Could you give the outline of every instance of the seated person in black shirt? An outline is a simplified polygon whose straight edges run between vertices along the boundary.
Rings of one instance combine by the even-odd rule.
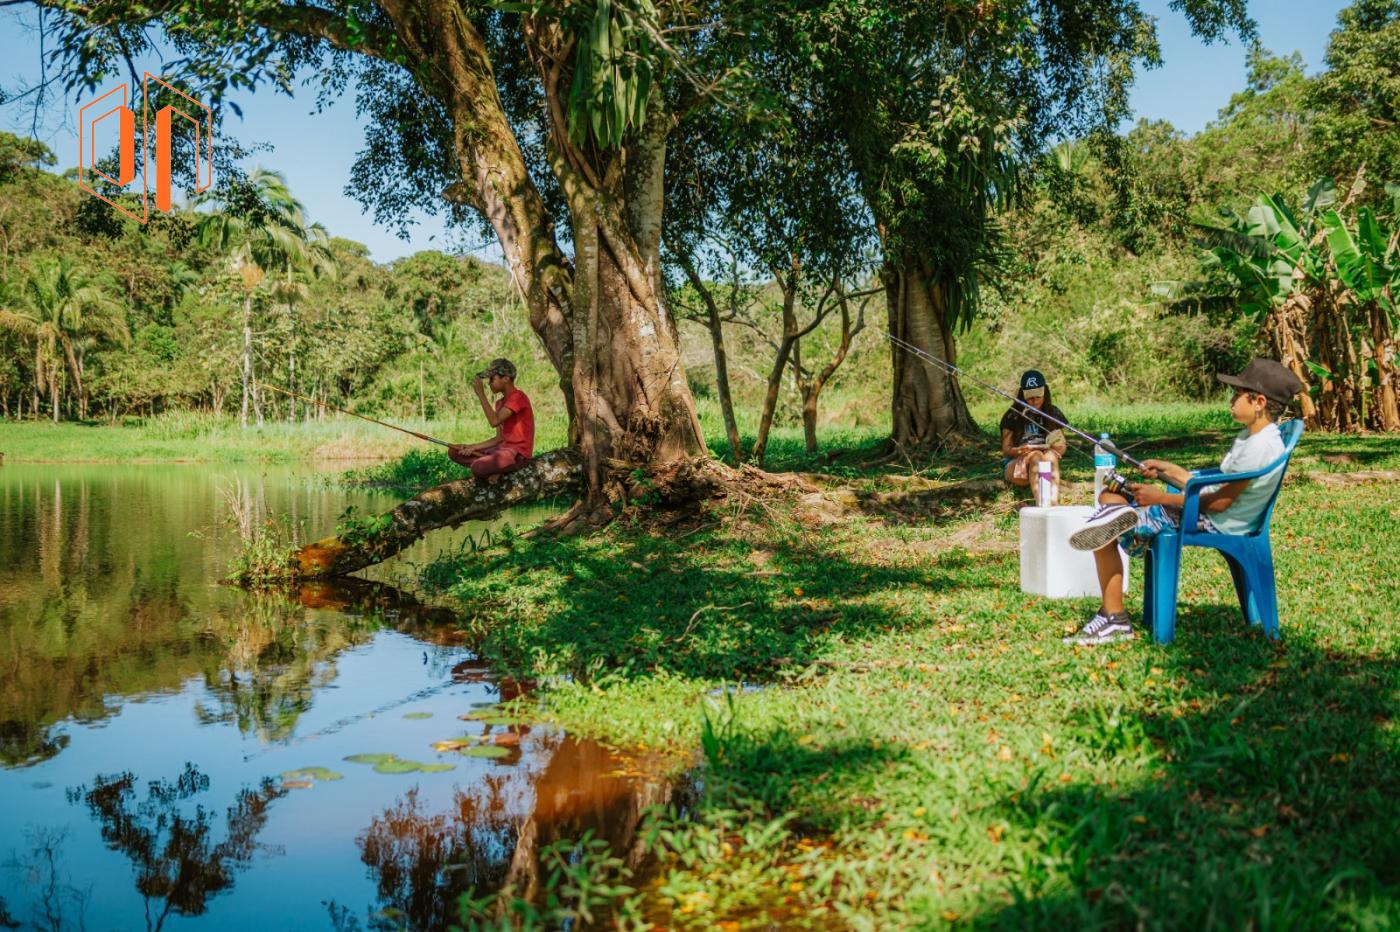
[[[1000,421],[1003,476],[1008,484],[1023,487],[1029,486],[1037,474],[1039,461],[1051,461],[1055,484],[1060,484],[1059,461],[1063,446],[1062,432],[1058,443],[1052,436],[1068,418],[1052,403],[1050,390],[1043,375],[1038,370],[1029,370],[1021,375],[1018,399],[1031,406],[1013,405],[1005,413]]]

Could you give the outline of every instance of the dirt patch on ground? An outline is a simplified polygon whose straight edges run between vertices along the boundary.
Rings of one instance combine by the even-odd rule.
[[[1400,471],[1373,470],[1350,472],[1313,472],[1305,474],[1313,481],[1328,486],[1342,486],[1358,484],[1393,482],[1400,481]]]

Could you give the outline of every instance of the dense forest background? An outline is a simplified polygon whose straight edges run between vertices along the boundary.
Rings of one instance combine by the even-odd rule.
[[[1349,378],[1370,398],[1346,427],[1385,427],[1379,377],[1393,365],[1394,220],[1400,191],[1390,184],[1400,147],[1400,22],[1395,3],[1363,0],[1344,11],[1320,72],[1310,78],[1300,57],[1251,51],[1248,82],[1202,132],[1188,136],[1165,122],[1144,120],[1122,135],[1067,140],[1025,161],[1017,188],[995,214],[996,236],[978,312],[960,339],[958,361],[979,377],[1010,388],[1024,367],[1046,371],[1060,400],[1162,401],[1213,397],[1216,373],[1270,351],[1269,312],[1284,305],[1277,293],[1260,297],[1248,263],[1271,258],[1259,212],[1267,207],[1305,231],[1347,293],[1337,306],[1374,307],[1380,331],[1361,320],[1349,373],[1316,357],[1314,401]],[[0,417],[108,422],[197,416],[258,422],[320,418],[318,408],[257,387],[262,382],[377,416],[434,420],[471,412],[470,376],[495,355],[514,359],[543,419],[563,420],[563,398],[507,270],[471,257],[424,251],[383,266],[369,260],[366,248],[312,224],[274,170],[254,172],[245,190],[263,210],[223,214],[227,202],[203,201],[139,227],[53,171],[56,156],[38,141],[0,132]],[[801,424],[805,399],[812,428],[888,423],[891,369],[876,278],[835,302],[829,292],[785,295],[782,283],[734,261],[728,281],[713,281],[723,261],[709,261],[701,284],[679,262],[671,270],[671,311],[682,319],[684,362],[705,421],[717,416],[712,327],[723,327],[735,412],[748,437],[776,387],[771,421],[778,426]],[[820,319],[775,369],[786,314],[802,322]],[[1366,281],[1350,282],[1338,232],[1355,231]],[[1378,240],[1377,261],[1364,262],[1368,237]],[[707,315],[706,293],[720,313]]]

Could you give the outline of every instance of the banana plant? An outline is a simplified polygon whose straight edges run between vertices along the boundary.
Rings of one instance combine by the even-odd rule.
[[[1196,224],[1204,249],[1202,268],[1209,280],[1205,287],[1173,288],[1177,294],[1208,292],[1233,296],[1240,310],[1264,328],[1292,330],[1291,334],[1270,333],[1276,345],[1296,347],[1305,358],[1297,360],[1322,383],[1319,391],[1323,409],[1318,426],[1339,429],[1368,425],[1387,430],[1400,429],[1395,398],[1395,292],[1400,284],[1399,225],[1386,226],[1370,207],[1356,210],[1354,225],[1349,225],[1340,208],[1335,183],[1326,178],[1313,186],[1297,215],[1279,195],[1261,195],[1242,216],[1225,210],[1222,223]],[[1400,186],[1386,186],[1400,218]],[[1370,399],[1362,388],[1369,381]]]

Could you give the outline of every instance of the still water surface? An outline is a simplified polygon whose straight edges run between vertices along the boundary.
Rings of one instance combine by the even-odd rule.
[[[631,860],[639,812],[667,794],[661,781],[639,774],[637,762],[547,728],[480,717],[488,707],[529,687],[493,677],[454,633],[453,617],[385,584],[482,529],[480,523],[431,537],[375,573],[379,582],[307,586],[294,593],[252,593],[218,584],[240,542],[225,524],[226,494],[238,488],[264,514],[286,514],[316,537],[330,532],[346,505],[371,514],[395,503],[387,494],[340,489],[290,469],[192,466],[11,466],[0,467],[0,927],[53,929],[440,928],[453,920],[460,892],[539,884],[538,849],[591,828]],[[345,757],[381,753],[449,769],[386,774]],[[487,758],[433,750],[434,742],[465,736],[503,756]],[[535,509],[505,516],[517,528],[538,522],[546,513]]]

